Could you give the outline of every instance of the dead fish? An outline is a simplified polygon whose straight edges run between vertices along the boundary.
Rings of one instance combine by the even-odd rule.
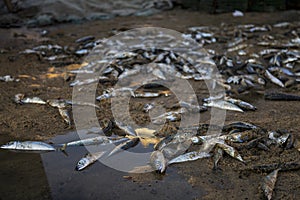
[[[224,126],[222,130],[224,132],[228,132],[233,129],[244,130],[249,130],[258,129],[259,127],[253,124],[245,122],[241,122],[239,121],[237,122],[233,122],[229,124]]]
[[[182,101],[179,102],[179,103],[181,107],[185,108],[192,112],[202,112],[207,111],[207,107],[205,106],[193,105],[189,103]]]
[[[37,141],[22,141],[24,142],[18,141],[12,141],[6,144],[1,146],[0,148],[5,149],[13,150],[28,151],[55,151],[56,149],[52,146],[49,144],[43,142]]]
[[[266,196],[268,200],[271,200],[272,198],[272,194],[277,180],[278,172],[280,169],[280,168],[275,170],[274,171],[266,176],[263,181],[262,188],[263,191],[265,196]]]
[[[71,125],[71,121],[69,112],[67,108],[58,108],[58,110],[61,116],[66,123],[70,126]]]
[[[239,112],[245,112],[242,109],[235,105],[229,102],[222,100],[213,100],[215,101],[211,101],[207,103],[205,103],[202,105],[209,107],[213,107],[226,110],[238,111]]]
[[[219,168],[218,165],[218,164],[220,160],[223,156],[223,152],[224,152],[221,148],[217,147],[214,149],[213,161],[214,165],[213,169],[216,170]]]
[[[75,170],[80,171],[84,169],[95,162],[101,157],[104,155],[105,151],[100,151],[102,152],[89,153],[85,155],[82,159],[80,159],[76,166]]]
[[[96,100],[101,101],[107,99],[109,99],[113,97],[113,94],[109,93],[104,93],[104,94],[97,97],[96,96]]]
[[[47,100],[47,103],[51,106],[55,108],[65,108],[67,106],[67,102],[66,104],[65,100],[59,99],[49,99],[51,100]]]
[[[256,107],[247,102],[241,100],[228,97],[226,97],[225,100],[236,105],[241,108],[245,110],[256,110]]]
[[[292,101],[300,101],[300,96],[291,94],[288,94],[276,92],[271,92],[269,93],[265,93],[264,98],[267,100],[277,100]]]
[[[86,102],[76,102],[78,101],[74,102],[76,101],[65,100],[66,104],[74,106],[89,106],[99,109],[101,108],[99,106],[92,103]]]
[[[0,76],[0,81],[7,82],[14,82],[12,81],[19,82],[20,80],[21,79],[16,79],[14,78],[10,75],[6,75],[4,76]]]
[[[81,55],[85,55],[89,53],[89,50],[87,49],[81,49],[76,51],[75,50],[75,54],[80,56]]]
[[[162,173],[166,170],[167,164],[167,162],[162,152],[158,150],[157,151],[153,151],[150,157],[150,164],[153,169],[160,173]]]
[[[162,94],[161,93],[151,92],[145,92],[143,93],[135,93],[135,97],[138,98],[149,98],[158,97]]]
[[[46,104],[46,102],[40,98],[38,97],[33,97],[31,98],[28,97],[24,98],[20,101],[25,104],[26,103],[41,104]]]
[[[229,155],[234,158],[244,163],[246,162],[242,159],[242,158],[240,154],[239,154],[237,150],[236,150],[232,147],[224,143],[217,143],[217,147],[221,148],[223,150]]]
[[[144,105],[143,110],[144,112],[148,112],[155,107],[155,104],[153,103],[148,103]]]
[[[134,146],[139,142],[139,138],[135,137],[136,138],[133,138],[125,142],[118,145],[109,153],[107,157],[113,156],[112,155],[117,153],[123,150],[126,150]]]
[[[138,135],[137,134],[135,130],[129,125],[124,124],[124,123],[119,121],[115,121],[115,123],[117,126],[119,128],[125,132],[126,134],[134,137]]]
[[[280,86],[281,87],[285,87],[283,83],[277,78],[271,74],[268,70],[265,70],[265,75],[269,80],[275,84]]]
[[[197,160],[203,158],[211,157],[211,154],[210,154],[206,152],[192,151],[194,152],[189,152],[185,154],[179,156],[170,160],[168,163],[168,164],[179,163],[184,162]]]
[[[102,145],[111,144],[124,141],[124,140],[128,140],[128,138],[118,137],[117,138],[113,137],[101,136],[96,136],[98,137],[88,138],[85,139],[69,142],[59,146],[62,146],[62,150],[63,150],[67,147],[80,146],[97,145]]]
[[[77,43],[85,43],[93,40],[96,38],[94,36],[88,35],[90,36],[85,36],[80,38],[75,41]]]

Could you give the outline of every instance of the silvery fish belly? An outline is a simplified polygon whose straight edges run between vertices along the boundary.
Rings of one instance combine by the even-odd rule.
[[[49,144],[43,142],[35,141],[26,141],[22,142],[18,141],[13,141],[1,146],[2,149],[16,150],[25,151],[55,151],[56,149],[52,146]]]
[[[77,164],[75,169],[78,171],[85,169],[87,167],[95,162],[101,157],[102,157],[105,152],[101,151],[102,152],[89,153],[80,160],[79,161]]]

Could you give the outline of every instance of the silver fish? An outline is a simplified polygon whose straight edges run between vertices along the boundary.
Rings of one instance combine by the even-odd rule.
[[[71,125],[71,121],[69,112],[67,108],[63,108],[59,107],[58,110],[61,116],[66,123],[70,126]]]
[[[272,195],[276,182],[278,174],[278,172],[280,169],[281,168],[277,169],[272,172],[265,177],[263,181],[262,189],[264,193],[268,200],[271,200],[272,199]]]
[[[118,145],[109,153],[107,157],[113,156],[112,155],[117,153],[123,150],[126,150],[134,146],[138,143],[139,139],[140,138],[135,138],[131,139],[125,142]]]
[[[241,108],[247,110],[256,110],[256,107],[247,102],[241,100],[228,97],[226,97],[225,100],[231,103],[236,105]]]
[[[45,101],[38,97],[33,97],[31,98],[27,97],[22,99],[21,98],[21,103],[25,103],[23,104],[27,103],[38,104],[46,104],[46,101]]]
[[[47,100],[47,103],[51,106],[55,108],[65,108],[67,105],[65,101],[64,100],[56,99],[50,99],[52,100]]]
[[[281,87],[285,87],[283,83],[277,78],[271,74],[267,69],[265,72],[265,76],[272,82],[275,84],[280,86]]]
[[[21,80],[17,79],[16,79],[9,75],[4,75],[6,76],[0,76],[0,81],[7,82],[14,82],[12,81],[18,82]]]
[[[245,162],[242,158],[240,154],[239,154],[237,150],[236,150],[232,147],[224,143],[217,143],[217,147],[218,147],[224,150],[227,154],[236,159],[244,163]]]
[[[158,151],[153,151],[150,157],[150,164],[152,167],[154,169],[160,173],[162,173],[166,170],[167,162],[162,152],[157,150]]]
[[[63,150],[67,147],[78,146],[97,145],[103,145],[110,144],[123,141],[126,140],[128,140],[128,138],[118,137],[117,138],[113,137],[101,136],[97,136],[97,137],[82,139],[83,140],[78,140],[66,143],[61,146],[63,146],[62,150]]]
[[[33,151],[55,151],[56,149],[52,146],[49,144],[43,142],[35,141],[22,141],[24,142],[18,141],[13,141],[1,146],[0,148],[4,149],[15,150]]]
[[[217,147],[216,147],[214,151],[213,160],[214,165],[213,169],[215,170],[218,169],[218,164],[219,160],[223,157],[223,152],[224,152],[221,148]]]
[[[148,112],[155,107],[155,104],[153,103],[148,103],[144,105],[143,110],[144,112]]]
[[[102,157],[105,152],[103,151],[99,152],[91,153],[86,154],[82,159],[81,158],[77,164],[75,169],[78,171],[85,169],[87,167],[95,162],[101,157]]]
[[[124,123],[119,121],[115,121],[115,123],[118,127],[119,128],[124,131],[127,135],[136,136],[137,136],[137,134],[135,130],[129,125],[124,124]]]
[[[242,109],[235,105],[226,101],[222,100],[214,100],[216,101],[211,101],[207,103],[205,103],[202,105],[209,107],[213,107],[221,109],[236,111],[241,112],[245,112]]]
[[[188,161],[192,161],[197,160],[203,158],[211,157],[211,154],[205,152],[193,151],[194,152],[189,152],[185,154],[179,156],[175,158],[174,158],[168,162],[168,164],[179,163]]]

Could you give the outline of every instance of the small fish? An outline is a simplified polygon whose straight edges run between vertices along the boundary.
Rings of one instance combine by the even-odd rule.
[[[242,159],[242,158],[240,154],[239,154],[237,150],[236,150],[232,147],[224,143],[217,143],[217,147],[221,148],[223,150],[229,155],[234,158],[244,163],[246,162]]]
[[[215,170],[219,168],[218,165],[219,160],[223,157],[223,152],[224,152],[221,148],[217,147],[214,149],[213,161],[214,165],[213,169]]]
[[[52,146],[49,144],[43,142],[35,141],[22,141],[24,142],[18,141],[13,141],[1,146],[0,148],[4,149],[26,151],[55,151],[56,149]]]
[[[135,97],[138,98],[149,98],[158,97],[162,94],[161,93],[151,92],[144,92],[142,93],[135,93]]]
[[[101,108],[99,106],[94,104],[95,103],[83,102],[76,102],[78,101],[74,102],[76,101],[65,100],[66,104],[76,106],[89,106],[99,109]]]
[[[258,129],[259,127],[255,125],[245,122],[241,122],[240,121],[236,122],[233,122],[229,124],[224,126],[222,130],[225,132],[227,132],[233,129],[245,130]]]
[[[126,150],[134,146],[139,142],[139,138],[135,138],[137,137],[133,138],[125,142],[118,145],[109,153],[107,157],[109,157],[118,152],[123,151],[121,150]]]
[[[55,108],[65,108],[67,105],[65,101],[60,99],[49,99],[51,100],[47,100],[47,103],[51,106]]]
[[[211,154],[205,152],[193,151],[194,152],[189,152],[185,154],[179,156],[175,158],[174,158],[168,162],[168,164],[179,163],[184,162],[197,160],[203,158],[211,157]]]
[[[272,82],[275,84],[280,86],[281,87],[285,87],[283,83],[277,78],[271,74],[267,69],[265,72],[265,76]]]
[[[71,121],[69,112],[67,108],[58,108],[58,110],[61,116],[66,123],[70,126],[71,125]]]
[[[82,139],[83,140],[78,140],[66,143],[60,146],[64,146],[62,148],[63,151],[66,147],[79,146],[96,145],[102,145],[111,144],[124,141],[124,140],[128,140],[128,138],[118,137],[117,138],[113,137],[101,136],[97,136],[97,137]]]
[[[28,97],[21,99],[21,103],[25,104],[29,103],[36,104],[46,104],[46,101],[45,101],[38,97],[33,97],[31,98]]]
[[[10,75],[6,75],[4,76],[0,76],[0,81],[7,82],[14,82],[12,81],[19,82],[20,80],[21,79],[16,79],[14,78]]]
[[[135,130],[129,125],[124,124],[124,123],[119,121],[115,121],[115,123],[118,127],[119,128],[125,132],[126,134],[134,137],[138,135],[137,134]]]
[[[104,155],[105,151],[100,151],[102,152],[89,153],[85,155],[82,159],[80,159],[76,166],[75,170],[80,171],[84,169],[95,162],[101,157]]]
[[[254,110],[252,111],[256,110],[256,107],[247,102],[241,100],[228,97],[226,97],[225,100],[231,103],[236,105],[241,108],[245,110]]]
[[[90,36],[85,36],[80,38],[75,41],[77,43],[85,43],[93,40],[96,38],[94,36],[88,35]]]
[[[264,193],[264,194],[267,198],[269,200],[273,199],[272,198],[272,194],[277,180],[278,172],[280,169],[281,168],[277,169],[272,172],[265,177],[263,181],[262,189]]]
[[[155,104],[153,103],[148,103],[144,105],[143,110],[144,112],[148,112],[155,107]]]
[[[226,101],[222,100],[213,100],[215,101],[211,101],[207,103],[205,103],[202,105],[209,107],[213,107],[226,110],[238,111],[239,112],[245,112],[242,109],[235,105]]]
[[[167,164],[167,162],[162,152],[158,150],[157,151],[153,151],[150,157],[150,165],[153,166],[151,167],[157,171],[157,172],[162,173],[166,170]]]
[[[264,97],[267,100],[277,100],[292,101],[300,101],[300,96],[292,94],[288,94],[276,92],[272,92],[270,93],[266,93]]]

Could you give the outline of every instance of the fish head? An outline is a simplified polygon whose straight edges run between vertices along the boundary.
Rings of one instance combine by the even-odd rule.
[[[87,159],[85,158],[81,159],[77,164],[75,170],[79,171],[83,169],[88,166],[89,163]]]
[[[6,144],[1,146],[0,148],[5,149],[16,149],[18,141],[17,143],[17,141],[14,141],[10,142]]]

